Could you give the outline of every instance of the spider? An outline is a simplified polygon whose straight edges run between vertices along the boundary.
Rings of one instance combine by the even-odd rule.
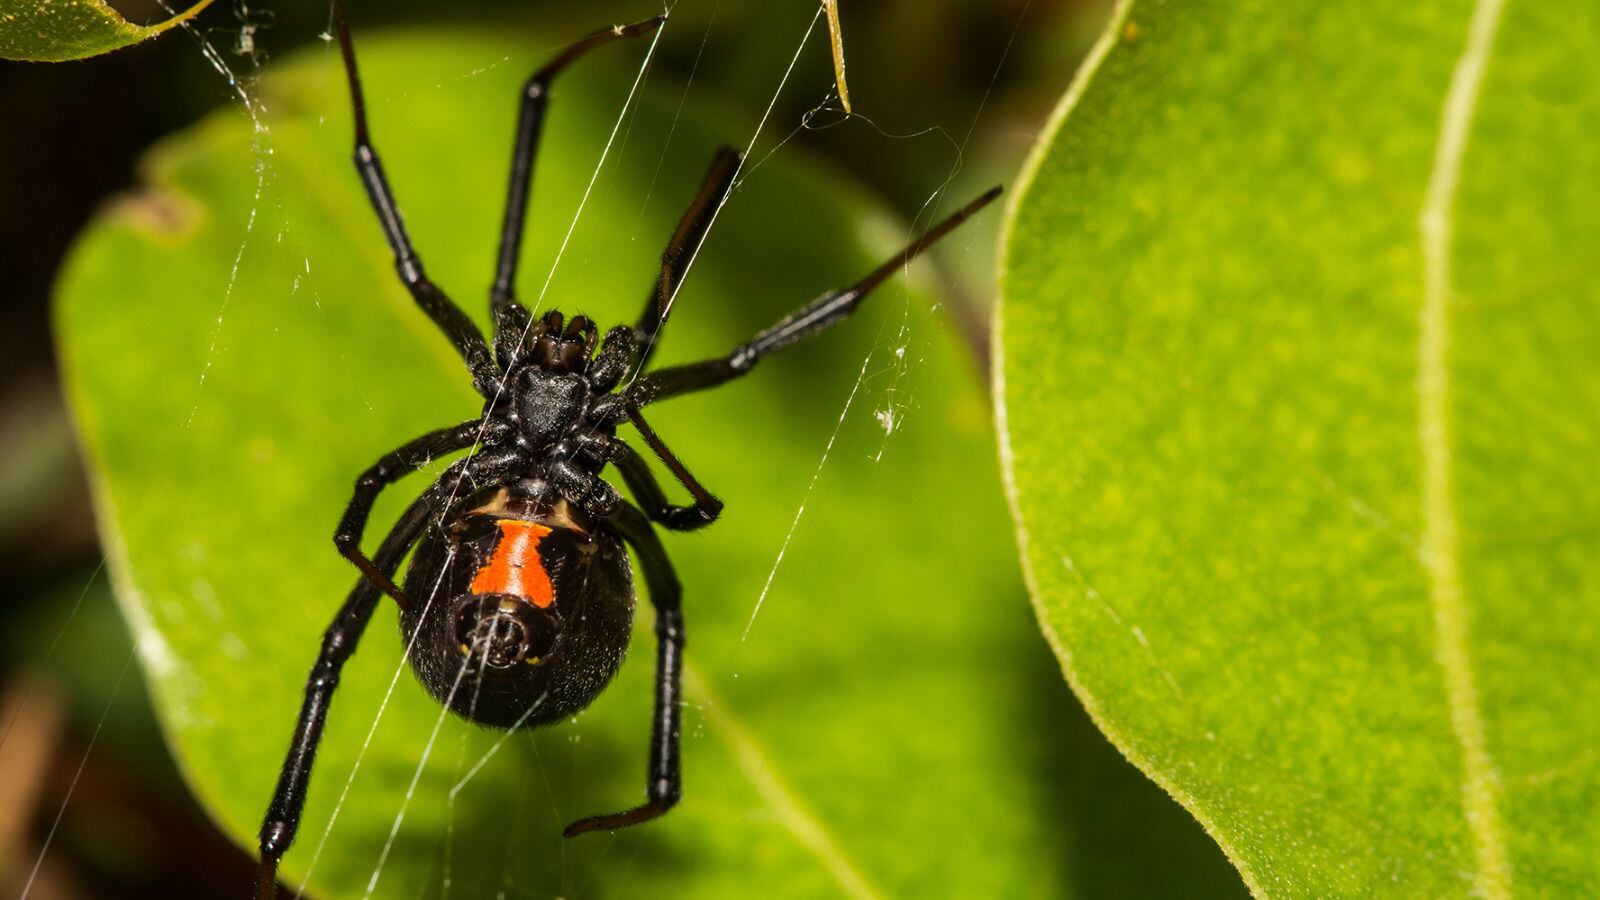
[[[750,371],[761,358],[848,317],[872,289],[1000,194],[995,187],[942,221],[850,287],[827,292],[721,357],[652,371],[648,366],[674,296],[740,170],[741,154],[722,148],[671,238],[638,324],[614,326],[601,338],[593,320],[551,311],[536,319],[516,298],[513,287],[534,159],[552,80],[567,65],[596,46],[654,31],[665,16],[595,32],[570,46],[526,81],[520,100],[508,195],[490,301],[493,327],[489,342],[455,303],[428,278],[408,236],[370,136],[353,42],[340,0],[332,5],[353,108],[354,161],[408,292],[457,349],[485,403],[481,415],[418,437],[381,458],[359,476],[333,541],[362,574],[323,636],[287,755],[259,836],[258,898],[275,897],[277,864],[295,839],[315,755],[338,678],[383,594],[397,602],[409,661],[424,688],[441,704],[466,719],[506,730],[550,724],[584,709],[615,675],[630,640],[635,601],[628,547],[636,554],[654,611],[658,649],[645,802],[625,811],[579,819],[563,830],[566,837],[629,826],[658,817],[679,801],[680,674],[685,637],[680,585],[653,525],[684,532],[714,523],[723,508],[646,422],[641,410],[652,402],[721,385]],[[381,490],[438,457],[472,447],[477,451],[453,463],[406,508],[370,557],[360,547],[370,513]],[[643,456],[615,434],[625,421],[693,500],[685,506],[671,502]],[[600,475],[613,465],[635,501],[631,503]],[[412,546],[416,548],[401,587],[393,575]],[[457,690],[469,674],[475,679],[472,691]]]

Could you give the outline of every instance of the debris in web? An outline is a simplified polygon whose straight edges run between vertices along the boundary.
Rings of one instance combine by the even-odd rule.
[[[235,5],[235,15],[241,25],[233,49],[235,55],[247,58],[253,68],[258,69],[264,58],[264,54],[256,40],[257,31],[264,28],[270,28],[274,21],[274,14],[269,10],[253,10],[246,0],[238,0]]]

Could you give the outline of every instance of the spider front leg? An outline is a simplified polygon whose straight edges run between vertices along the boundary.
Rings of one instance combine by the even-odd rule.
[[[353,495],[346,508],[334,536],[334,542],[340,553],[357,567],[366,578],[403,607],[409,607],[409,600],[376,563],[362,552],[360,545],[367,521],[376,500],[384,488],[442,455],[469,447],[481,437],[494,440],[506,426],[496,420],[483,421],[474,419],[455,426],[434,431],[414,440],[383,456],[357,479]]]
[[[319,746],[331,700],[344,665],[354,651],[381,597],[378,584],[365,576],[358,581],[323,636],[320,651],[306,683],[304,698],[291,742],[259,834],[259,865],[255,897],[259,900],[272,900],[276,895],[277,864],[295,840],[316,752]],[[386,583],[436,512],[447,516],[469,497],[459,489],[470,478],[499,478],[518,461],[513,453],[489,457],[476,457],[455,463],[406,509],[374,554],[373,565]]]
[[[975,199],[918,237],[887,261],[851,286],[825,294],[771,326],[723,357],[658,370],[640,377],[625,390],[627,400],[636,408],[669,397],[715,387],[749,372],[760,359],[804,338],[822,331],[853,313],[876,287],[999,195],[1001,189],[996,187]]]
[[[496,273],[491,292],[491,308],[495,334],[496,354],[503,365],[509,365],[529,324],[528,313],[515,299],[515,280],[535,159],[548,103],[551,82],[560,71],[591,49],[614,40],[646,34],[660,27],[667,20],[664,15],[631,24],[602,29],[579,40],[530,77],[524,84],[519,109],[507,198],[497,259]]]
[[[718,152],[694,199],[681,218],[663,253],[658,276],[636,328],[639,351],[636,371],[644,371],[653,355],[660,330],[664,325],[674,299],[716,216],[725,202],[743,162],[743,156],[730,147],[721,147]]]
[[[332,8],[351,96],[355,135],[354,162],[394,257],[397,272],[414,301],[444,333],[464,359],[477,391],[488,398],[497,392],[499,374],[481,332],[457,305],[428,278],[407,233],[397,204],[370,136],[361,81],[358,71],[353,43],[341,0],[333,0]]]
[[[570,838],[593,830],[612,830],[645,822],[664,814],[678,802],[681,794],[680,757],[682,655],[686,640],[681,605],[681,587],[662,544],[644,515],[635,507],[623,501],[607,521],[636,552],[651,601],[656,611],[655,630],[658,642],[653,719],[645,803],[621,812],[584,818],[569,824],[562,834]]]

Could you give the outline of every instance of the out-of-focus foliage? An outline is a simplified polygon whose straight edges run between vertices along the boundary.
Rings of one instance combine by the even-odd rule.
[[[1258,892],[1286,896],[1572,896],[1600,894],[1600,481],[1593,476],[1600,439],[1600,205],[1600,76],[1600,10],[1593,5],[1457,1],[1431,4],[1121,4],[1098,65],[1067,99],[1024,180],[1005,250],[999,380],[1015,510],[1040,618],[1077,693],[1112,741],[1203,820]]]

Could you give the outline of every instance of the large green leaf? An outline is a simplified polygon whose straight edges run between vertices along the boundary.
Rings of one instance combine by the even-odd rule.
[[[1038,615],[1076,692],[1113,742],[1200,818],[1259,894],[1420,896],[1600,893],[1600,483],[1595,477],[1600,398],[1600,140],[1600,6],[1575,3],[1123,3],[1026,174],[1005,245],[999,379],[1008,479]]]
[[[652,422],[728,505],[724,520],[702,534],[666,538],[685,582],[690,647],[684,803],[663,821],[615,835],[561,840],[564,822],[634,801],[643,789],[651,657],[648,613],[619,682],[573,725],[509,740],[450,801],[450,793],[501,737],[446,719],[377,885],[378,896],[491,896],[504,886],[526,895],[716,896],[933,895],[1018,896],[1239,891],[1239,882],[1190,818],[1116,757],[1076,710],[1032,627],[1012,554],[977,375],[928,299],[896,281],[828,339],[794,347],[739,385],[662,406]],[[67,265],[57,310],[70,395],[91,460],[111,568],[170,742],[199,797],[247,847],[269,796],[320,634],[354,577],[328,540],[357,471],[400,441],[478,410],[461,364],[400,288],[349,160],[349,126],[337,53],[327,49],[270,73],[262,83],[265,133],[231,111],[160,147],[145,167],[149,186],[106,212]],[[558,246],[567,248],[544,303],[623,321],[637,312],[664,241],[719,140],[746,138],[753,118],[720,129],[679,108],[679,90],[643,95],[568,242],[564,240],[627,85],[597,80],[598,58],[563,77],[539,168],[522,293],[538,298]],[[517,84],[549,43],[438,32],[360,39],[375,134],[429,272],[478,315],[491,269]],[[681,361],[723,350],[828,287],[848,281],[907,235],[788,149],[748,169],[679,299],[662,358]],[[284,866],[327,898],[362,895],[441,714],[400,666],[393,609],[377,616],[337,694],[300,839]],[[320,856],[317,848],[380,709],[376,732]],[[373,520],[383,524],[421,484],[413,477],[392,492]]]
[[[151,38],[188,19],[209,5],[212,0],[199,0],[184,11],[152,25],[134,25],[101,0],[0,0],[0,58],[33,61],[66,61],[99,55]]]

